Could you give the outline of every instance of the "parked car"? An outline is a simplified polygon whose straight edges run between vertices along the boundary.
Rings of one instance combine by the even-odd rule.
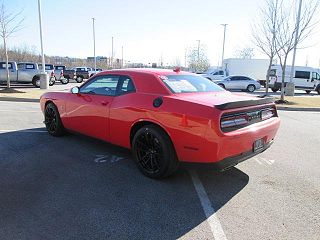
[[[56,65],[55,68],[55,76],[56,80],[60,81],[63,84],[67,84],[69,81],[69,79],[65,78],[64,75],[64,71],[66,70],[66,66],[62,65]]]
[[[50,80],[48,81],[53,85],[55,83],[56,77],[55,79],[55,74],[54,65],[52,64],[45,64],[45,71],[48,75]],[[38,64],[38,66],[41,73],[42,70],[42,64]]]
[[[8,64],[10,82],[15,83],[31,83],[36,87],[40,87],[40,71],[37,64],[35,63],[30,63],[28,62],[16,64],[18,63],[11,61]],[[0,83],[3,83],[7,81],[6,62],[2,61],[4,62],[0,62]],[[49,84],[51,87],[54,83],[54,82],[51,77]]]
[[[91,69],[92,68],[82,67],[78,67],[74,68],[75,70],[75,76],[76,74],[75,80],[79,83],[83,82],[84,79],[88,79],[90,78],[90,74],[92,74]]]
[[[320,93],[320,75],[317,69],[311,67],[299,66],[295,66],[294,69],[293,82],[295,86],[295,89],[307,91],[305,92],[308,94],[312,91],[316,91],[319,95]],[[281,90],[282,80],[282,69],[280,65],[275,65],[271,67],[270,74],[270,79],[269,86],[272,90],[274,92],[278,92],[276,91]],[[290,80],[291,71],[292,67],[287,65],[285,73],[284,86],[286,87],[287,84]]]
[[[214,82],[223,88],[227,89],[228,90],[244,90],[249,92],[253,92],[261,88],[261,86],[259,82],[251,78],[244,76],[230,76],[222,80],[215,80]]]
[[[65,84],[69,83],[70,79],[75,79],[76,77],[76,73],[75,69],[64,69],[63,72],[63,76],[65,80],[61,83]]]
[[[61,136],[67,130],[74,131],[131,149],[138,167],[142,173],[151,178],[158,178],[165,177],[176,171],[180,161],[202,163],[210,163],[220,169],[227,169],[267,149],[273,142],[280,123],[275,105],[272,98],[259,98],[248,95],[239,95],[224,90],[209,80],[195,74],[175,70],[143,69],[128,69],[105,71],[97,74],[79,87],[72,88],[70,92],[48,92],[41,96],[40,102],[42,111],[44,115],[46,129],[52,136]]]

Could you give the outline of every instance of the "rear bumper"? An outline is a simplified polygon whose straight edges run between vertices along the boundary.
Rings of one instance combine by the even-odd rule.
[[[264,145],[265,146],[258,151],[257,152],[253,152],[253,150],[241,153],[241,154],[234,156],[228,157],[218,162],[212,163],[212,165],[215,169],[222,170],[222,171],[232,167],[238,164],[239,163],[244,161],[254,156],[263,152],[267,149],[273,144],[273,140],[270,141]]]

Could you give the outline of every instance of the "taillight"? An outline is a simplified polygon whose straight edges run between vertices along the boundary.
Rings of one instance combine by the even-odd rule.
[[[275,110],[274,108],[269,108],[267,109],[263,109],[261,112],[261,120],[263,121],[275,116],[276,115]]]
[[[244,112],[230,113],[223,115],[220,122],[221,130],[224,132],[228,132],[256,123],[269,119],[273,117],[277,117],[277,113],[275,108],[273,107],[267,107],[269,108],[265,108]]]
[[[63,76],[63,71],[62,69],[60,75]]]
[[[51,72],[51,77],[55,76],[54,75],[54,71]]]
[[[248,124],[248,120],[247,115],[243,114],[239,115],[236,115],[223,117],[221,120],[221,127],[222,129],[235,127],[238,126],[244,125]]]

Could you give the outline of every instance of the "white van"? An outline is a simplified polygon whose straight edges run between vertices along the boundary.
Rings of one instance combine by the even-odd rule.
[[[311,67],[294,66],[294,71],[293,82],[295,86],[295,89],[301,90],[305,90],[307,94],[313,91],[317,91],[319,95],[320,93],[320,76],[318,71],[319,70]],[[271,91],[276,92],[281,89],[282,77],[282,70],[280,65],[275,65],[271,67],[270,74],[270,78],[269,87],[273,90]],[[290,81],[291,67],[292,66],[286,66],[285,79],[284,81],[285,85]]]

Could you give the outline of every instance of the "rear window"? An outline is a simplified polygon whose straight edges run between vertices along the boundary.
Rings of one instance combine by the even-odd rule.
[[[160,78],[173,93],[181,93],[202,92],[213,92],[224,91],[224,89],[223,89],[211,81],[207,79],[200,76],[194,75],[169,75],[165,76],[161,76]]]
[[[1,63],[0,65],[0,69],[6,69],[6,63]],[[13,65],[10,63],[8,63],[8,69],[13,69]]]
[[[53,65],[49,64],[51,65],[47,65],[46,63],[45,68],[45,70],[53,70],[54,69]],[[42,64],[37,65],[40,67],[38,68],[42,68]]]
[[[55,66],[55,69],[58,70],[64,70],[66,68],[63,66]]]

